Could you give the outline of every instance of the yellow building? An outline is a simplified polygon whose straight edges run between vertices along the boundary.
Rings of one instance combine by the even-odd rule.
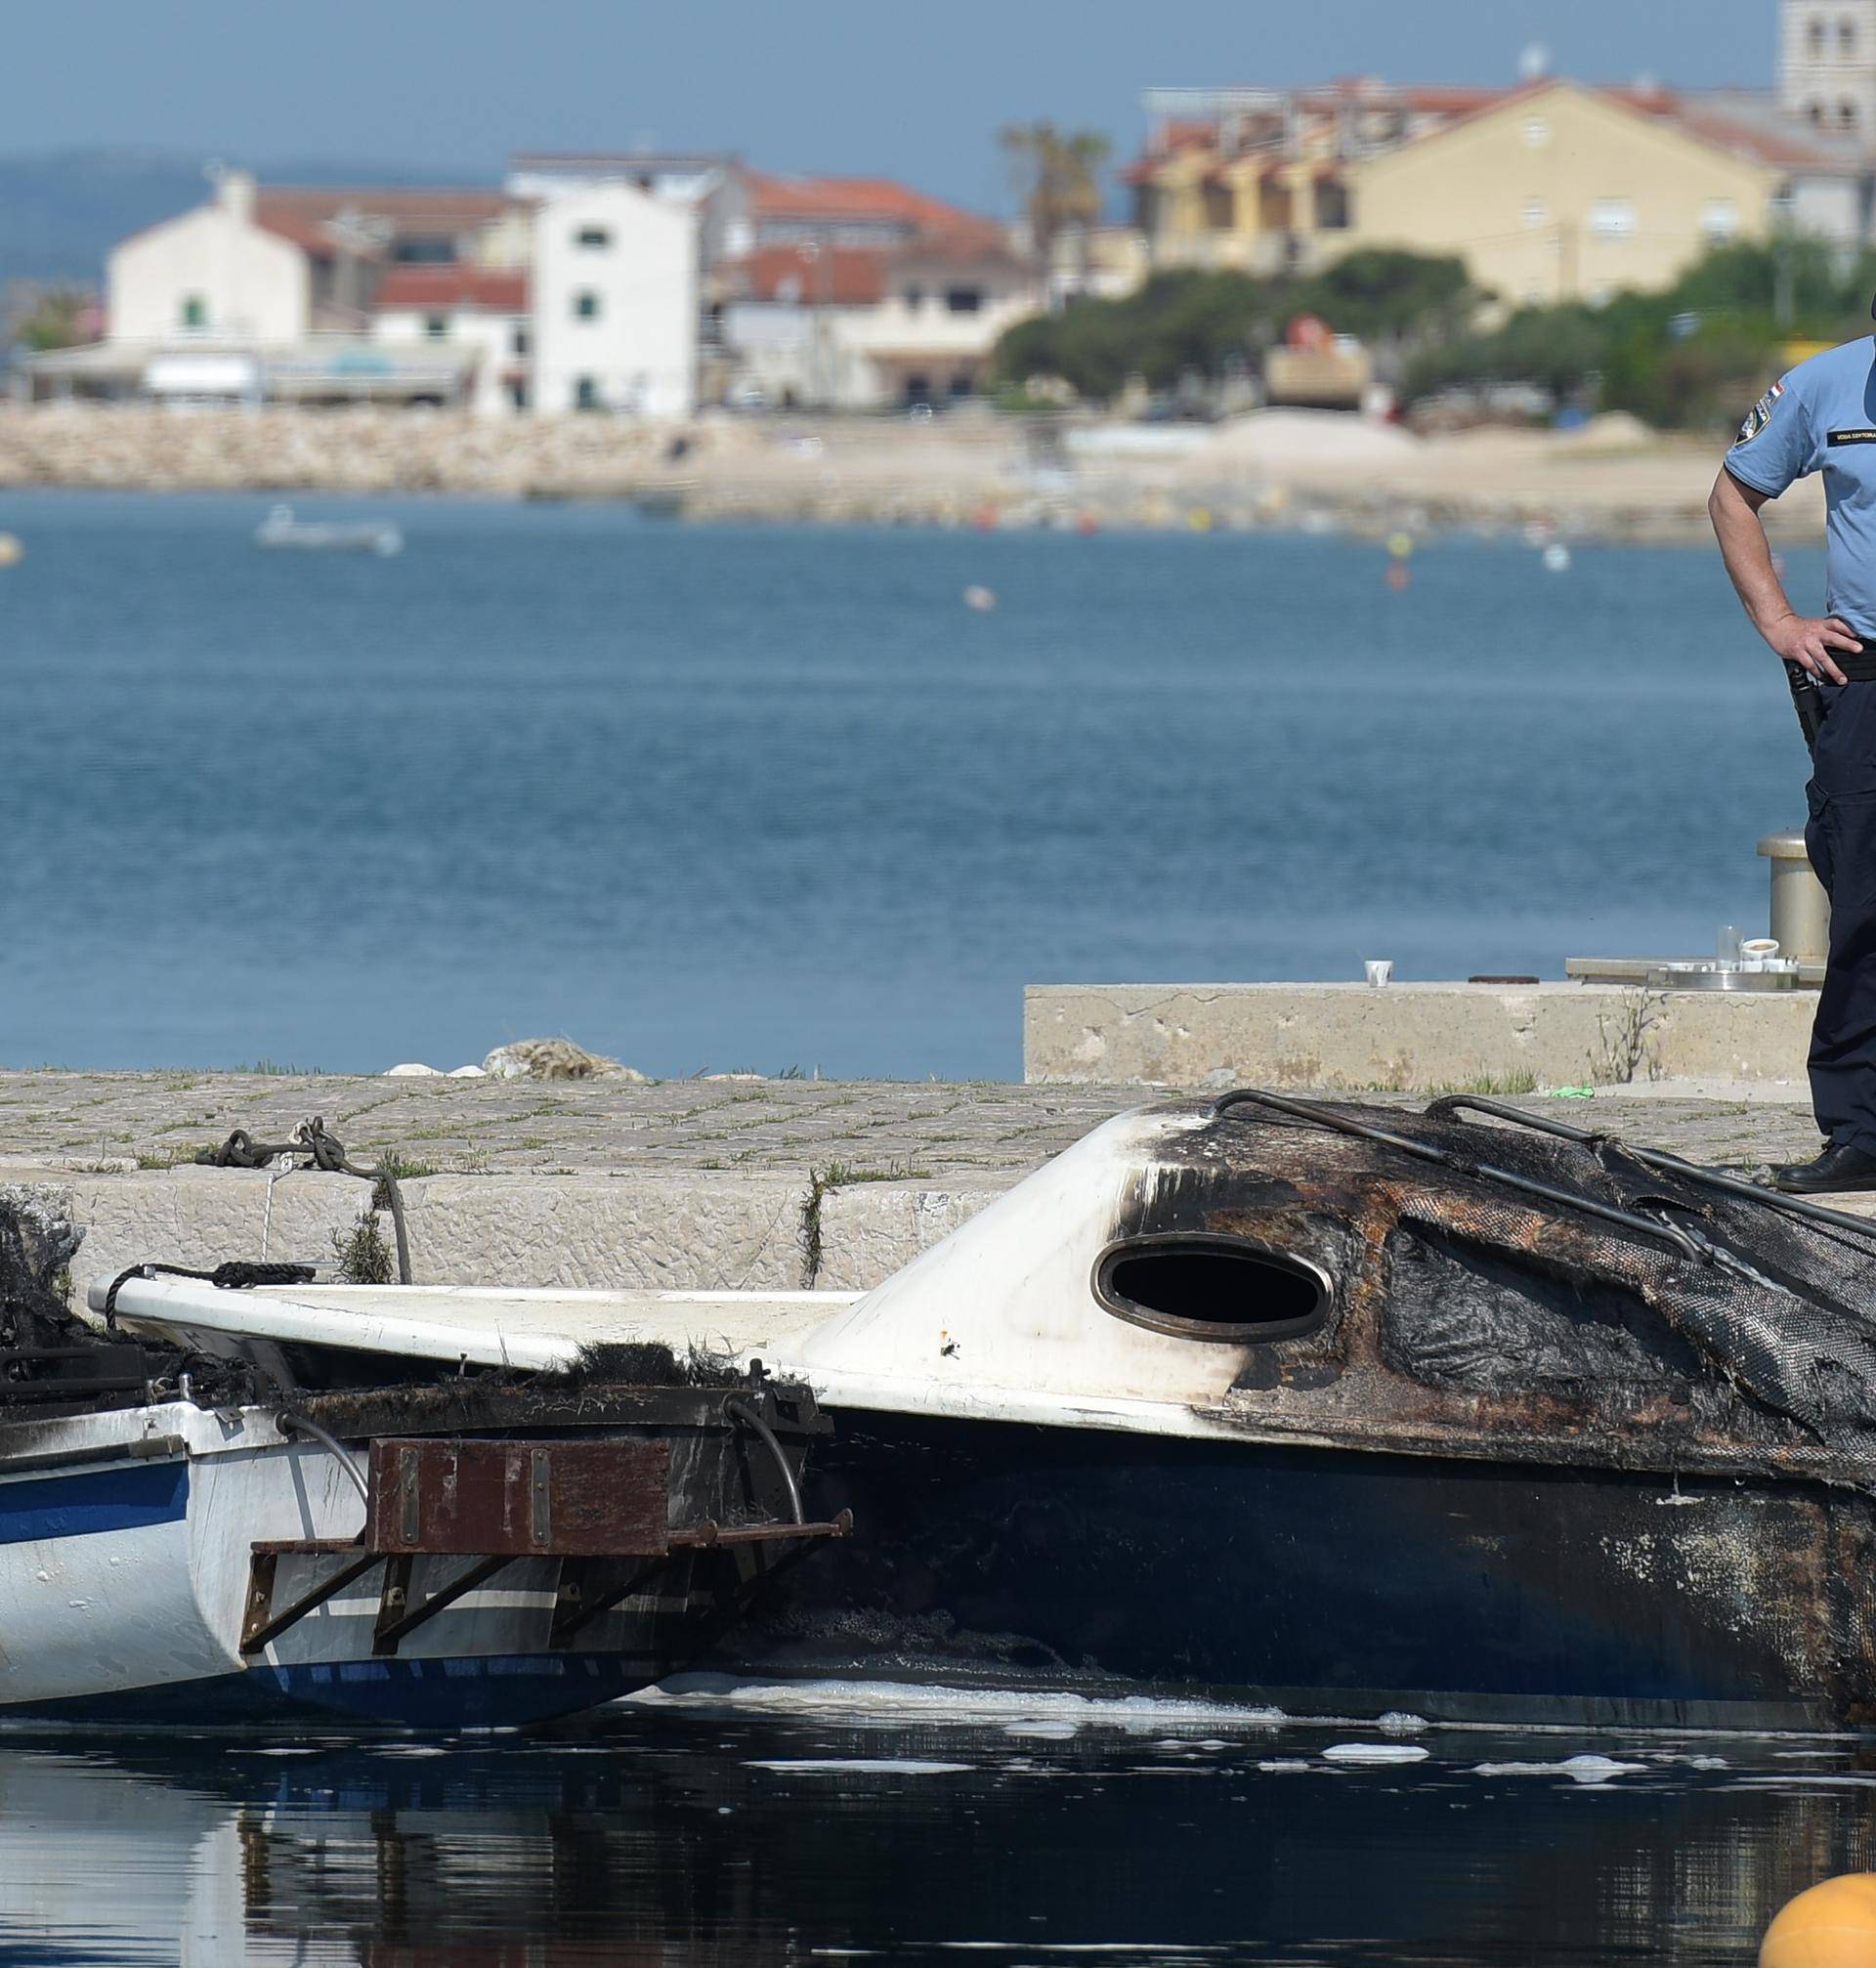
[[[1232,268],[1258,275],[1318,267],[1364,246],[1391,246],[1466,259],[1475,283],[1514,305],[1576,298],[1596,304],[1618,290],[1661,288],[1717,243],[1765,236],[1783,214],[1799,229],[1849,247],[1860,243],[1868,160],[1744,98],[1583,87],[1545,80],[1518,89],[1393,89],[1363,81],[1294,93],[1214,92],[1203,115],[1163,119],[1145,156],[1127,173],[1151,266]]]
[[[1514,94],[1489,108],[1352,166],[1348,174],[1352,224],[1344,246],[1397,246],[1465,258],[1474,282],[1513,306],[1579,299],[1596,305],[1621,289],[1662,289],[1717,243],[1767,235],[1789,173],[1769,158],[1774,139],[1725,125],[1731,144],[1664,96],[1593,92],[1559,81]]]

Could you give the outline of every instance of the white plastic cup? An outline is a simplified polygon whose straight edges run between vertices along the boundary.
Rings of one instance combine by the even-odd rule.
[[[1393,960],[1365,960],[1364,966],[1368,985],[1379,988],[1386,985],[1390,982],[1393,968]]]
[[[1750,938],[1741,943],[1741,968],[1754,971],[1763,970],[1778,956],[1780,946],[1776,939],[1767,938]]]

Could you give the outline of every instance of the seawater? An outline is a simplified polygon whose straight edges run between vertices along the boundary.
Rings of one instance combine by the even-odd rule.
[[[527,1738],[112,1737],[0,1731],[0,1962],[370,1964],[372,1968],[642,1961],[793,1964],[860,1958],[1006,1964],[1450,1964],[1455,1968],[1606,1968],[1611,1963],[1750,1964],[1770,1913],[1808,1884],[1876,1860],[1869,1750],[1819,1738],[1548,1734],[1372,1728],[1174,1704],[1042,1702],[824,1689],[771,1702],[707,1688],[679,1698],[629,1703]]]
[[[1359,978],[1362,959],[1392,958],[1399,978],[1560,970],[1570,954],[1709,954],[1718,922],[1761,923],[1767,886],[1756,838],[1802,816],[1803,753],[1777,666],[1745,626],[1713,552],[1585,547],[1561,576],[1516,540],[1430,540],[1395,596],[1377,544],[1291,535],[1099,535],[669,526],[609,506],[301,497],[303,515],[397,519],[408,543],[397,559],[257,551],[263,497],[0,493],[0,525],[27,549],[0,582],[0,1063],[130,1068],[277,1063],[369,1071],[408,1058],[453,1068],[507,1038],[561,1032],[661,1076],[745,1068],[905,1077],[1016,1077],[1025,982]],[[1820,556],[1795,553],[1794,592],[1818,606]],[[994,589],[994,611],[964,606],[968,585]]]

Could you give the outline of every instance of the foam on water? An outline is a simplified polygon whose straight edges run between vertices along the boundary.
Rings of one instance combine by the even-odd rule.
[[[1617,1761],[1600,1755],[1588,1753],[1575,1755],[1555,1763],[1516,1761],[1479,1764],[1473,1767],[1471,1775],[1483,1776],[1526,1775],[1554,1776],[1561,1775],[1580,1784],[1593,1785],[1605,1783],[1619,1775],[1644,1773],[1648,1767],[1642,1763]]]
[[[977,1766],[964,1763],[903,1759],[828,1758],[803,1758],[799,1759],[749,1759],[744,1767],[785,1774],[831,1774],[922,1775],[968,1773]]]
[[[1369,1765],[1412,1764],[1427,1760],[1430,1753],[1427,1748],[1417,1745],[1384,1742],[1364,1743],[1348,1742],[1332,1745],[1321,1752],[1324,1760],[1334,1763]]]
[[[1055,1733],[1092,1727],[1113,1728],[1138,1733],[1185,1729],[1220,1742],[1219,1730],[1265,1733],[1295,1721],[1281,1709],[1143,1696],[1085,1696],[1063,1691],[976,1689],[908,1683],[825,1680],[778,1683],[698,1673],[679,1676],[622,1698],[618,1706],[658,1709],[677,1707],[748,1709],[771,1715],[833,1716],[867,1725],[899,1726],[909,1720],[962,1726],[1002,1725],[1008,1733]]]

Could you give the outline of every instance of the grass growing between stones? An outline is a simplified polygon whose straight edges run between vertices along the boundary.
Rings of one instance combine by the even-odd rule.
[[[813,1289],[822,1266],[824,1252],[823,1205],[828,1195],[840,1188],[868,1183],[929,1179],[929,1173],[903,1164],[879,1169],[858,1168],[833,1159],[823,1168],[810,1171],[809,1189],[801,1209],[802,1289]]]

